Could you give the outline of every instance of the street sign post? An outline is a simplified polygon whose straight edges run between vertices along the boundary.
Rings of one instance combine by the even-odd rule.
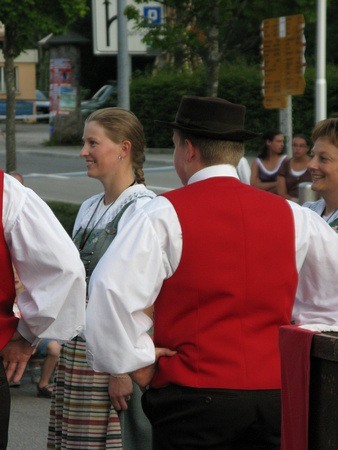
[[[93,22],[93,45],[94,54],[99,55],[118,55],[118,28],[117,21],[118,15],[117,0],[92,0]],[[147,45],[141,41],[144,35],[143,31],[135,29],[135,25],[134,21],[128,21],[127,29],[128,37],[128,49],[129,55],[138,55],[147,54]],[[162,6],[156,1],[145,4],[137,4],[132,0],[127,0],[126,5],[132,5],[140,11],[140,14],[149,19],[153,25],[161,24],[163,18]]]

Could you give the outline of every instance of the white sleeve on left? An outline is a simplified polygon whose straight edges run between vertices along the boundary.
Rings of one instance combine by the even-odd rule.
[[[19,322],[18,331],[32,343],[36,337],[55,339],[62,342],[72,338],[84,329],[85,319],[85,277],[84,268],[79,256],[77,249],[64,229],[47,205],[31,190],[25,187],[9,176],[5,176],[4,193],[3,222],[6,242],[10,251],[11,259],[26,290],[18,295],[18,305],[22,317]]]
[[[136,212],[122,228],[95,268],[89,284],[89,300],[87,308],[87,326],[85,334],[87,345],[87,360],[94,370],[111,373],[126,373],[150,365],[155,361],[154,345],[147,331],[152,327],[152,321],[143,311],[153,304],[161,288],[164,279],[170,277],[177,268],[182,250],[182,235],[176,212],[165,197],[158,197]]]

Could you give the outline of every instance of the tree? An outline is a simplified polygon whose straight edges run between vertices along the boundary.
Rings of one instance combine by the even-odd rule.
[[[0,20],[5,26],[5,36],[2,47],[5,63],[5,76],[7,103],[6,128],[6,172],[16,170],[15,120],[15,94],[14,71],[14,59],[18,56],[26,49],[35,47],[38,40],[49,33],[61,33],[73,22],[78,18],[84,15],[87,11],[86,0],[53,0],[55,1],[35,0],[1,0],[0,5]]]
[[[161,61],[177,70],[195,70],[197,66],[202,66],[206,69],[207,89],[207,95],[216,96],[218,91],[219,68],[222,61],[233,61],[237,58],[251,60],[257,63],[260,59],[260,53],[259,49],[261,41],[259,29],[263,20],[268,18],[303,13],[307,23],[314,23],[316,13],[316,0],[263,0],[157,0],[164,7],[165,19],[161,25],[153,25],[139,13],[135,7],[129,6],[126,10],[127,17],[136,21],[137,27],[146,30],[144,41],[152,47],[161,51]],[[147,3],[151,0],[135,0],[136,3]]]

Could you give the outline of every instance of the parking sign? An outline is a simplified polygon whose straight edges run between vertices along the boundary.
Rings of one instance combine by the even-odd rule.
[[[157,25],[161,23],[162,22],[161,17],[161,7],[159,6],[145,6],[144,9],[144,17],[146,17],[153,25]]]
[[[94,54],[103,55],[116,55],[118,51],[117,7],[117,0],[92,0],[93,22],[93,38]],[[135,22],[131,19],[128,23],[128,54],[135,55],[147,54],[147,46],[141,41],[146,31],[135,29]],[[145,4],[137,4],[132,0],[127,0],[127,6],[131,5],[137,8],[141,14],[150,20],[152,24],[157,25],[162,22],[162,6],[156,1]]]

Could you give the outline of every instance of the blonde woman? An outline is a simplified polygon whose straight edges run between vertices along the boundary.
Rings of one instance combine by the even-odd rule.
[[[80,155],[85,161],[87,168],[87,175],[100,181],[103,186],[103,192],[88,199],[81,205],[74,227],[73,239],[77,247],[86,270],[87,284],[96,265],[119,231],[134,211],[152,199],[156,195],[145,187],[142,167],[145,159],[145,140],[142,126],[134,114],[121,108],[106,108],[93,113],[86,119],[83,135],[83,146]],[[69,342],[63,347],[56,376],[55,393],[52,400],[48,441],[48,448],[105,449],[151,449],[150,426],[141,409],[139,387],[133,384],[128,375],[117,376],[92,371],[86,361],[86,342],[80,337]]]

